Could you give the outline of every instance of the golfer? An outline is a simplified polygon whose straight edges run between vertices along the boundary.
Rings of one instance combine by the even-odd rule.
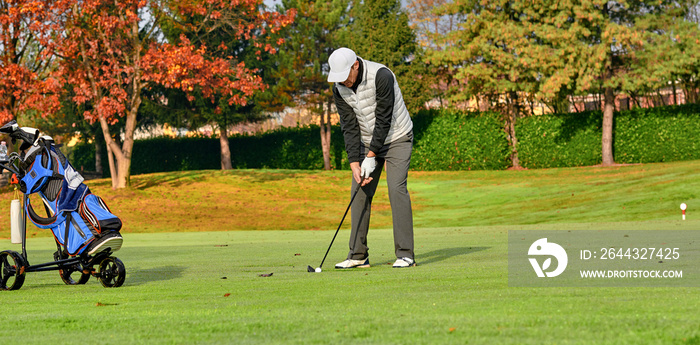
[[[335,268],[342,269],[361,267],[369,267],[367,234],[369,228],[372,199],[375,193],[383,167],[386,163],[386,176],[391,207],[396,260],[392,267],[399,268],[415,266],[412,210],[410,198],[407,188],[407,176],[410,163],[413,139],[413,125],[394,74],[386,66],[360,58],[350,48],[339,48],[333,52],[329,58],[330,70],[327,81],[334,83],[333,90],[335,103],[340,117],[340,121],[352,174],[352,191],[360,184],[360,189],[351,207],[352,230],[349,243],[349,253],[346,261],[336,264]]]

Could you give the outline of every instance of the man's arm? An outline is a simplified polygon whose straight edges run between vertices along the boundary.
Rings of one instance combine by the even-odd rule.
[[[390,128],[393,115],[395,97],[394,92],[394,75],[386,68],[382,68],[378,70],[375,81],[376,91],[376,99],[377,105],[375,111],[375,126],[370,146],[370,151],[375,154],[383,147]]]
[[[349,163],[357,162],[361,162],[361,139],[359,125],[355,114],[351,106],[348,105],[339,93],[336,86],[334,84],[333,91],[334,99],[339,115],[341,127],[343,133],[346,151],[348,155]]]

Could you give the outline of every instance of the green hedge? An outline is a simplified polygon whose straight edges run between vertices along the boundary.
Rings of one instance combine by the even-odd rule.
[[[518,139],[518,155],[521,166],[528,168],[543,168],[581,166],[599,164],[601,160],[601,136],[602,112],[584,112],[569,114],[533,116],[519,119],[516,123],[516,135]]]
[[[615,120],[614,144],[615,150],[615,161],[619,163],[642,163],[693,160],[700,159],[700,143],[700,105],[692,104],[679,106],[662,107],[646,109],[635,109],[621,113]]]
[[[697,140],[700,136],[700,105],[688,105],[661,107],[645,109],[640,108],[615,113],[613,129],[613,150],[614,158],[617,163],[645,163],[700,159]],[[521,165],[527,168],[545,168],[596,165],[601,163],[602,111],[593,111],[580,113],[535,116],[519,119],[515,130],[519,140],[518,152]]]
[[[257,135],[235,135],[229,138],[233,168],[322,169],[323,161],[319,126],[312,125],[303,127],[283,128]],[[138,174],[173,171],[217,169],[221,169],[219,138],[190,137],[180,138],[161,137],[135,141],[132,159],[131,174]],[[331,136],[331,165],[333,169],[349,169],[340,127],[333,126]],[[72,149],[71,162],[77,169],[83,167],[87,170],[94,170],[94,144],[79,144]],[[104,176],[109,176],[106,149],[103,149],[102,157]]]
[[[235,135],[229,139],[233,168],[265,168],[288,169],[323,169],[324,165],[321,147],[320,127],[316,125],[301,127],[290,127],[277,129],[269,132],[252,136],[246,135]],[[340,127],[333,125],[331,135],[331,168],[336,169],[349,169]]]
[[[510,151],[502,121],[496,113],[469,113],[447,110],[421,111],[413,117],[415,138],[411,167],[415,170],[499,170],[512,166],[509,160]],[[685,105],[625,111],[615,114],[613,143],[615,161],[619,163],[642,163],[700,159],[697,140],[700,136],[700,105]],[[601,134],[602,112],[595,111],[580,113],[545,115],[520,118],[516,126],[520,164],[527,168],[545,168],[596,165],[601,163]],[[283,128],[256,135],[234,135],[229,140],[234,168],[323,169],[319,126],[312,126]],[[185,170],[220,169],[219,140],[210,138],[155,138],[135,141],[132,162],[132,174]],[[340,127],[335,125],[332,129],[331,164],[333,169],[349,169]],[[71,161],[76,168],[94,169],[94,145],[82,144],[72,148]],[[109,175],[105,150],[103,150],[103,169]]]
[[[415,140],[411,166],[416,170],[497,170],[504,169],[510,166],[509,158],[510,152],[503,126],[497,113],[468,113],[456,111],[441,111],[433,110],[418,113],[413,119]]]

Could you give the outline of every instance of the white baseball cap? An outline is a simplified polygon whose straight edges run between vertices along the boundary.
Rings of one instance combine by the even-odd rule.
[[[330,71],[328,75],[328,82],[344,82],[348,77],[351,69],[357,58],[355,52],[348,48],[342,47],[335,50],[330,56],[328,60]]]

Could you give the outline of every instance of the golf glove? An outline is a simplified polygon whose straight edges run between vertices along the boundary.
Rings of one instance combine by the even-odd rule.
[[[361,168],[361,177],[365,178],[369,178],[370,174],[375,170],[376,166],[376,161],[375,157],[367,157],[362,161]]]

